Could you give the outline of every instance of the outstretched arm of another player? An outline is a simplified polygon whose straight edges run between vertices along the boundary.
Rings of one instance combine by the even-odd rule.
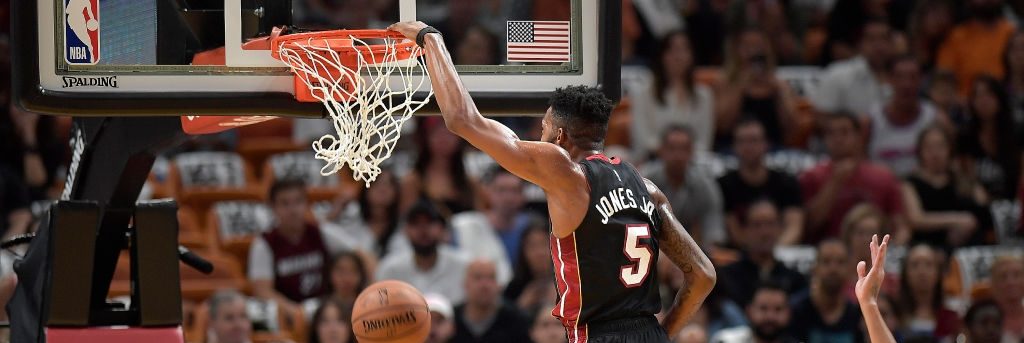
[[[484,117],[480,113],[468,91],[460,79],[440,34],[426,34],[424,38],[424,46],[427,70],[436,99],[447,128],[493,158],[500,165],[514,174],[547,190],[564,183],[563,177],[569,173],[559,173],[553,171],[564,170],[573,163],[567,153],[554,145],[540,142],[522,141],[512,130],[498,122]],[[388,29],[399,32],[409,39],[415,41],[418,35],[427,25],[417,20],[392,24]]]
[[[716,283],[716,272],[711,262],[673,214],[667,198],[656,185],[649,180],[645,180],[648,189],[661,220],[661,226],[657,236],[660,249],[684,274],[685,283],[678,292],[672,306],[667,311],[662,323],[670,338],[676,335],[689,321],[699,308]]]
[[[866,325],[871,343],[892,343],[896,342],[890,330],[886,325],[877,304],[877,299],[884,277],[884,262],[890,236],[886,234],[879,246],[877,235],[873,235],[870,245],[872,260],[871,270],[866,272],[866,265],[865,261],[860,261],[857,266],[858,280],[855,286],[855,290]]]

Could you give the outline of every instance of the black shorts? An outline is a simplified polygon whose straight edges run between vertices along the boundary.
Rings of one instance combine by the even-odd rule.
[[[593,322],[588,324],[586,343],[669,343],[670,341],[667,334],[664,329],[653,315],[647,316],[634,317],[600,322]]]

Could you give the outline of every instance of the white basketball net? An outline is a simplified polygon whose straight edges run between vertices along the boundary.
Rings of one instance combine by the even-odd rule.
[[[313,43],[325,43],[324,39],[312,38],[303,44],[294,44],[298,48],[280,47],[280,59],[288,64],[292,70],[309,88],[313,96],[324,104],[334,125],[335,135],[327,134],[312,143],[316,158],[327,161],[320,174],[326,176],[335,174],[347,164],[352,171],[355,180],[365,182],[367,188],[381,172],[380,164],[390,157],[399,138],[403,124],[418,110],[428,103],[433,93],[431,89],[423,100],[414,100],[413,94],[429,83],[423,58],[415,57],[399,61],[396,55],[396,39],[386,39],[387,53],[382,56],[372,56],[372,61],[358,53],[358,65],[353,69],[341,64],[341,54],[329,46],[319,46]],[[370,44],[351,36],[352,46],[369,49]],[[397,85],[392,85],[391,76],[397,72]],[[421,48],[414,47],[413,56],[419,56]],[[351,91],[345,88],[346,84],[351,84]]]

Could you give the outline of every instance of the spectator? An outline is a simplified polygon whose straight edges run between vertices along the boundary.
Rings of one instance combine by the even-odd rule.
[[[1003,17],[1002,12],[1003,0],[968,0],[967,9],[970,16],[968,20],[954,27],[945,41],[940,47],[937,58],[937,68],[952,71],[959,82],[959,93],[965,97],[971,90],[977,77],[987,74],[1001,79],[1005,73],[1005,68],[1002,61],[1007,43],[1014,31],[1013,25]]]
[[[914,246],[909,250],[902,266],[900,278],[900,293],[897,303],[903,316],[902,321],[905,326],[903,336],[910,339],[916,336],[933,337],[941,339],[948,337],[952,338],[960,331],[960,324],[957,314],[945,308],[943,300],[942,286],[941,257],[938,252],[928,245],[919,244]]]
[[[447,232],[445,218],[431,203],[423,201],[414,205],[406,214],[404,231],[412,247],[411,251],[401,251],[390,254],[381,261],[376,272],[376,280],[394,279],[407,282],[425,293],[437,293],[454,302],[461,302],[465,296],[462,287],[467,262],[462,255],[441,244]]]
[[[670,33],[661,40],[652,69],[653,83],[639,87],[631,92],[632,110],[630,133],[633,156],[639,161],[645,161],[658,147],[658,135],[651,135],[670,125],[689,125],[694,128],[695,134],[694,141],[697,151],[710,151],[713,137],[713,96],[711,90],[706,86],[699,84],[695,78],[695,68],[692,48],[689,39],[683,31],[675,31]]]
[[[953,173],[952,163],[953,151],[952,140],[943,129],[933,126],[922,131],[917,140],[916,154],[919,166],[903,183],[903,195],[908,221],[912,231],[911,240],[917,242],[924,242],[937,247],[944,247],[947,252],[954,248],[969,244],[982,244],[983,233],[992,231],[992,222],[989,211],[985,205],[987,196],[981,186],[973,180],[961,178]]]
[[[399,201],[402,197],[398,179],[393,171],[385,168],[370,187],[360,192],[358,198],[359,217],[355,223],[349,223],[344,227],[350,227],[349,231],[368,233],[372,236],[374,243],[372,251],[376,256],[383,257],[389,252],[388,248],[397,237],[396,233],[400,216],[395,215],[399,210]]]
[[[870,138],[868,146],[869,155],[872,160],[887,166],[897,175],[904,176],[910,173],[916,166],[915,142],[921,132],[934,123],[949,127],[948,120],[943,113],[930,102],[918,96],[922,90],[920,68],[912,56],[908,55],[891,60],[887,69],[893,92],[892,96],[887,102],[874,104],[866,114],[869,121]]]
[[[249,253],[248,277],[255,296],[267,300],[272,300],[292,314],[299,309],[298,303],[324,294],[326,287],[323,280],[326,264],[332,255],[345,249],[345,242],[343,238],[335,237],[335,232],[305,220],[306,213],[310,211],[307,197],[305,184],[300,180],[280,180],[274,182],[270,188],[268,198],[271,208],[276,219],[276,224],[270,231],[254,237]]]
[[[1003,256],[996,259],[991,266],[991,289],[995,290],[993,294],[993,299],[999,307],[1002,316],[1003,342],[1018,342],[1024,339],[1024,262],[1018,257]]]
[[[825,240],[818,244],[817,257],[811,278],[810,295],[793,304],[791,333],[802,342],[811,343],[840,342],[855,343],[864,342],[863,333],[860,329],[862,319],[857,305],[843,295],[842,289],[850,283],[848,278],[852,266],[846,246],[839,240]]]
[[[861,34],[866,22],[874,18],[884,18],[888,17],[887,1],[881,0],[837,0],[829,11],[826,23],[826,33],[827,37],[822,52],[822,65],[827,65],[834,61],[844,60],[856,56]]]
[[[899,183],[892,173],[885,167],[863,159],[863,146],[860,123],[854,116],[847,114],[831,115],[824,123],[824,138],[830,160],[822,163],[802,173],[799,178],[802,193],[808,217],[808,224],[804,234],[804,242],[815,243],[827,238],[839,236],[841,221],[848,211],[860,202],[870,202],[886,212],[893,227],[893,231],[898,233],[902,231],[902,204]]]
[[[886,101],[889,97],[891,92],[889,85],[885,82],[886,74],[886,66],[893,53],[893,37],[888,23],[882,19],[875,18],[867,20],[860,29],[856,55],[848,59],[837,61],[828,66],[821,77],[819,87],[812,95],[811,100],[817,110],[822,113],[849,112],[862,116],[867,114],[873,104]]]
[[[910,16],[909,32],[911,45],[910,50],[924,70],[929,71],[933,69],[940,45],[944,42],[954,23],[954,11],[952,3],[947,0],[932,0],[930,1],[918,1]]]
[[[308,299],[302,303],[306,314],[311,314],[321,307],[323,303],[332,301],[345,306],[352,306],[360,293],[366,288],[370,281],[365,262],[359,254],[352,252],[343,252],[335,255],[328,266],[328,283],[325,297]]]
[[[407,211],[418,201],[424,199],[434,203],[434,205],[446,219],[450,219],[452,215],[473,209],[477,203],[475,198],[477,185],[467,174],[463,159],[464,142],[445,128],[440,118],[426,118],[420,122],[416,136],[418,151],[414,169],[402,179],[400,210]]]
[[[782,230],[778,211],[772,203],[765,200],[752,202],[738,219],[743,228],[741,239],[741,256],[740,260],[721,268],[719,283],[721,288],[729,299],[742,306],[747,306],[753,298],[757,285],[762,282],[769,281],[777,285],[790,294],[799,294],[806,289],[807,283],[804,277],[798,272],[788,268],[774,258],[774,251],[779,236]]]
[[[968,104],[969,122],[960,132],[957,144],[959,148],[961,161],[968,177],[978,180],[992,199],[1013,199],[1019,183],[1019,176],[1021,172],[1021,151],[1020,138],[1014,136],[1011,110],[1008,105],[1008,98],[1006,92],[995,79],[988,77],[979,77],[973,84],[972,93]]]
[[[797,37],[803,32],[801,25],[804,21],[799,18],[800,12],[793,3],[782,1],[770,1],[756,0],[752,1],[740,0],[730,1],[726,22],[729,32],[739,32],[746,28],[755,27],[766,34],[772,47],[782,64],[798,64],[801,59],[800,42]]]
[[[512,273],[512,266],[510,262],[516,260],[522,234],[529,226],[533,217],[525,208],[525,181],[496,165],[484,175],[482,189],[489,206],[485,211],[464,212],[453,217],[452,226],[461,250],[468,252],[474,257],[485,257],[495,262],[498,268],[498,280],[503,286],[508,283]]]
[[[1013,121],[1016,135],[1021,138],[1024,133],[1024,31],[1017,31],[1013,35],[1006,49],[1006,56],[1004,61],[1007,70],[1004,81],[1010,101],[1010,106],[1013,110]]]
[[[730,299],[726,297],[725,291],[721,288],[716,287],[705,300],[702,309],[704,312],[706,324],[702,325],[708,336],[713,336],[722,330],[747,324],[747,319],[743,308]]]
[[[760,198],[766,198],[783,211],[784,229],[778,243],[784,245],[791,245],[799,243],[803,230],[804,214],[799,196],[799,185],[794,177],[786,173],[766,168],[765,157],[768,147],[763,126],[758,121],[749,120],[738,123],[734,131],[735,144],[734,149],[738,162],[738,169],[729,171],[717,180],[724,199],[727,227],[731,242],[735,244],[740,236],[737,215],[753,201]]]
[[[499,56],[499,48],[497,39],[492,33],[482,26],[475,25],[466,29],[464,36],[458,43],[454,51],[454,55],[455,63],[459,65],[497,65],[501,63]]]
[[[529,325],[516,308],[503,302],[500,295],[501,290],[497,283],[495,262],[490,261],[478,260],[469,264],[466,270],[465,284],[466,302],[455,309],[456,332],[452,341],[456,343],[461,342],[528,342]]]
[[[533,343],[567,343],[567,337],[565,333],[565,329],[560,321],[549,312],[551,311],[543,307],[535,312],[530,328],[529,334],[530,338]]]
[[[454,311],[450,302],[442,295],[434,293],[429,293],[424,296],[428,306],[431,316],[431,330],[425,343],[448,343],[454,335],[455,331],[454,316]]]
[[[842,236],[853,261],[864,261],[869,268],[872,261],[868,245],[863,244],[864,240],[869,242],[874,235],[883,236],[889,234],[890,228],[887,217],[878,207],[870,203],[861,203],[852,208],[843,219],[841,224]],[[899,287],[897,280],[892,278],[882,280],[882,288],[888,293],[894,293]],[[844,292],[851,300],[856,299],[855,291],[851,284]]]
[[[963,104],[960,100],[957,91],[958,86],[954,75],[951,72],[939,70],[932,74],[927,86],[927,97],[939,110],[947,114],[954,127],[959,127],[966,123],[967,119]]]
[[[15,104],[5,102],[4,108],[8,113],[0,113],[0,166],[7,166],[16,178],[12,178],[12,189],[23,187],[27,188],[30,201],[50,199],[56,197],[48,193],[50,186],[54,184],[61,164],[65,162],[67,141],[62,141],[58,136],[55,116],[45,116],[22,110]]]
[[[354,342],[354,334],[351,325],[352,303],[345,303],[331,297],[317,309],[312,318],[312,322],[309,331],[311,335],[309,343],[343,343]]]
[[[972,304],[965,314],[964,318],[966,342],[970,343],[981,342],[999,342],[1003,334],[1003,317],[999,307],[994,301],[983,301]],[[1002,342],[1008,342],[1007,339]]]
[[[789,87],[775,76],[775,56],[764,33],[756,30],[746,30],[734,36],[725,65],[725,80],[716,91],[716,122],[714,126],[719,136],[716,140],[716,150],[727,151],[732,147],[732,132],[736,123],[744,116],[749,116],[762,123],[765,128],[766,134],[772,147],[782,146],[785,133],[789,131],[787,126],[792,124],[795,111],[795,104]]]
[[[535,220],[522,233],[521,241],[519,245],[513,278],[504,291],[505,301],[516,304],[521,310],[528,310],[543,305],[551,304],[555,300],[556,292],[553,285],[552,272],[553,266],[549,246],[550,234],[548,230],[547,221]]]
[[[209,321],[206,343],[251,343],[252,326],[246,310],[246,297],[236,290],[220,290],[213,294],[208,301],[209,311]]]
[[[646,166],[644,176],[658,186],[664,193],[672,205],[674,214],[680,221],[687,224],[687,229],[697,242],[703,245],[722,242],[725,238],[722,219],[722,202],[720,192],[713,178],[692,163],[693,153],[693,131],[689,127],[672,125],[663,131],[659,153],[660,161],[651,163]]]
[[[746,307],[746,313],[749,320],[749,326],[731,328],[721,331],[709,341],[713,343],[772,343],[797,342],[789,336],[788,328],[791,323],[791,311],[788,298],[788,292],[785,288],[769,283],[758,285],[753,294],[752,300]]]

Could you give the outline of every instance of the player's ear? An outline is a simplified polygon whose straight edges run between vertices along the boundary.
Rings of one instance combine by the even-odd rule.
[[[567,131],[563,128],[559,127],[556,132],[555,142],[556,144],[561,146],[564,142],[568,141]]]

